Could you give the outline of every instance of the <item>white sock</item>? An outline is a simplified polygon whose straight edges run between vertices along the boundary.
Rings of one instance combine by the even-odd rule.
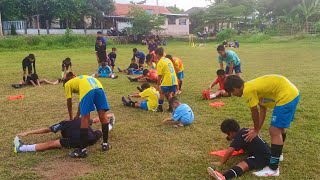
[[[30,145],[22,145],[19,149],[20,151],[25,152],[35,152],[36,150],[36,145],[34,144]]]
[[[90,76],[95,77],[95,74],[93,74]]]
[[[210,99],[212,99],[216,98],[216,95],[214,94],[210,94]]]

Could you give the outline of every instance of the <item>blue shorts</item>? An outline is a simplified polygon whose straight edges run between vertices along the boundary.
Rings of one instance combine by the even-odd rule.
[[[146,110],[148,110],[147,101],[144,101],[140,102],[140,108]]]
[[[173,86],[161,86],[161,88],[162,92],[166,93],[171,92],[175,93],[177,88],[177,86],[175,85]]]
[[[235,73],[242,73],[241,68],[241,64],[238,65],[233,67],[233,71],[231,72],[235,71]],[[231,67],[227,66],[225,71],[226,73],[227,75],[228,73],[230,68]]]
[[[86,116],[84,115],[90,114],[90,112],[95,110],[99,111],[100,110],[104,110],[108,111],[110,109],[105,93],[103,89],[99,88],[100,89],[93,89],[90,91],[81,99],[80,104],[80,112],[81,116]]]
[[[131,70],[131,74],[135,75],[139,75],[143,74],[143,71],[139,71]]]
[[[184,79],[184,71],[180,72],[178,72],[178,79],[180,80]]]
[[[294,119],[294,118],[298,103],[299,103],[300,96],[299,94],[296,98],[287,104],[280,106],[275,106],[275,107],[273,111],[271,123],[271,126],[279,128],[289,128],[291,123]]]

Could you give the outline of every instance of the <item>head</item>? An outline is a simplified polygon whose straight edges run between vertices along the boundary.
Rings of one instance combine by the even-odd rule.
[[[174,97],[172,97],[169,101],[169,103],[174,110],[176,108],[181,104],[178,98]]]
[[[233,119],[227,119],[222,122],[220,127],[222,132],[226,134],[227,136],[227,140],[233,140],[237,132],[239,132],[240,128],[240,127],[237,121]]]
[[[114,46],[112,49],[113,54],[114,53],[118,52],[117,51],[117,50]]]
[[[217,69],[217,76],[221,79],[225,78],[225,71],[223,69],[219,69],[218,71]]]
[[[150,88],[150,84],[148,83],[143,83],[141,86],[142,89],[144,90]]]
[[[131,60],[131,64],[135,64],[136,62],[135,58],[132,58]]]
[[[102,45],[102,38],[100,37],[97,38],[97,43],[98,45]]]
[[[135,47],[133,50],[133,53],[137,53],[138,51],[137,47],[136,49]]]
[[[227,77],[224,84],[225,91],[228,93],[230,93],[234,96],[241,97],[243,94],[244,82],[239,76],[233,75],[231,75]]]
[[[63,80],[63,86],[64,86],[66,82],[67,84],[67,82],[77,76],[72,72],[68,72],[65,76],[65,78]]]
[[[100,31],[97,32],[97,37],[102,37],[103,35],[104,34]]]
[[[144,69],[143,72],[144,77],[145,76],[149,76],[149,72],[151,72],[147,69]]]
[[[69,64],[71,62],[71,58],[67,57],[65,60],[65,62]]]
[[[148,63],[152,63],[153,55],[149,54],[147,54],[146,58],[146,62],[149,66],[150,64]]]
[[[29,53],[28,58],[30,61],[34,61],[35,59],[35,55],[34,54],[30,54]]]
[[[155,51],[157,61],[158,60],[160,60],[164,55],[164,50],[161,46],[159,49],[158,47]]]
[[[225,47],[223,45],[219,45],[217,48],[217,50],[218,54],[222,56],[226,56]]]
[[[172,62],[173,60],[173,59],[172,55],[166,55],[165,57],[171,60]]]
[[[107,64],[106,62],[102,62],[101,66],[104,68],[108,65]]]

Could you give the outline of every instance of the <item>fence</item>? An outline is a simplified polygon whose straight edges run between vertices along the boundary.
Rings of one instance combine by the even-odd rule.
[[[311,23],[303,24],[287,24],[281,23],[274,25],[271,26],[267,31],[268,34],[279,36],[292,36],[296,35],[300,33],[317,34],[319,34],[320,33],[320,29],[319,29],[314,25],[317,23],[309,22]]]

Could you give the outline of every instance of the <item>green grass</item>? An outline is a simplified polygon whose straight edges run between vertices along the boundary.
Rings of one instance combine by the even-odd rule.
[[[216,161],[220,159],[207,155],[212,150],[226,149],[229,145],[219,128],[220,123],[226,118],[235,118],[240,122],[242,127],[252,127],[252,123],[249,109],[246,105],[244,99],[235,97],[219,99],[227,104],[222,108],[213,108],[208,106],[209,102],[200,99],[200,91],[205,88],[213,81],[218,66],[215,48],[216,44],[209,44],[205,47],[188,48],[187,43],[176,42],[165,47],[166,53],[179,57],[185,62],[185,76],[183,92],[178,98],[192,107],[196,117],[194,124],[190,127],[176,129],[160,125],[162,120],[171,114],[149,112],[123,107],[120,101],[121,97],[136,91],[136,87],[140,83],[130,83],[122,73],[118,80],[100,79],[105,89],[111,108],[117,119],[116,125],[110,136],[110,141],[113,147],[108,153],[101,152],[99,144],[89,147],[90,156],[86,159],[76,160],[90,165],[94,170],[79,177],[72,177],[68,173],[53,169],[54,175],[52,178],[100,179],[208,179],[206,169],[210,161]],[[37,70],[40,78],[55,79],[60,76],[61,60],[68,56],[72,58],[73,68],[76,74],[92,74],[96,69],[96,62],[93,48],[82,48],[62,50],[6,51],[0,52],[0,75],[1,79],[0,92],[0,139],[0,179],[37,179],[46,178],[43,173],[52,169],[43,167],[47,164],[56,164],[63,167],[65,161],[75,161],[66,156],[70,150],[66,149],[35,153],[13,154],[12,141],[16,133],[31,129],[48,126],[68,117],[66,107],[66,102],[62,85],[46,85],[36,88],[28,87],[16,90],[9,86],[21,80],[21,61],[29,53],[35,53],[37,60]],[[279,43],[241,44],[241,48],[235,50],[241,58],[243,70],[243,77],[246,81],[265,74],[281,74],[289,78],[299,89],[301,93],[301,100],[297,111],[295,120],[288,131],[287,139],[284,149],[285,160],[280,164],[281,176],[277,179],[319,179],[320,159],[319,151],[320,147],[319,114],[319,91],[320,85],[318,81],[320,62],[319,42],[313,41],[290,41]],[[131,57],[131,51],[134,45],[119,46],[116,65],[120,67],[127,67]],[[40,142],[58,138],[58,135],[35,135],[22,139],[27,143]],[[270,142],[268,131],[271,110],[270,110],[261,134],[264,139]],[[231,167],[244,157],[236,157],[230,159],[227,164],[217,169],[225,170]],[[24,100],[8,101],[6,96],[22,94],[26,96]],[[250,173],[246,173],[241,179],[257,179]],[[145,51],[146,47],[138,46],[138,48]],[[77,103],[76,97],[73,104]]]

